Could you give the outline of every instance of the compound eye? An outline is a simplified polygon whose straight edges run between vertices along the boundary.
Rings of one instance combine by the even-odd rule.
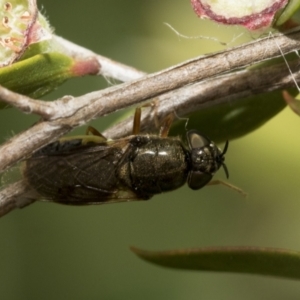
[[[198,171],[192,171],[194,172],[190,172],[187,180],[188,184],[189,187],[194,190],[197,190],[203,187],[212,179],[212,175],[207,173],[205,173]]]
[[[189,145],[191,149],[200,148],[201,148],[210,144],[209,138],[208,140],[205,136],[199,134],[199,132],[192,130],[187,133],[187,138]]]

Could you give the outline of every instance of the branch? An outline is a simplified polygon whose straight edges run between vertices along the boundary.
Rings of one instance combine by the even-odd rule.
[[[10,185],[1,191],[0,200],[0,217],[8,213],[12,210],[16,208],[22,208],[36,201],[36,194],[27,186],[25,181],[24,180],[20,180],[20,181],[14,183]]]
[[[290,72],[285,63],[262,68],[241,71],[219,76],[178,89],[164,94],[155,98],[159,105],[155,107],[155,110],[149,109],[143,112],[141,120],[142,125],[141,132],[153,132],[156,128],[158,119],[159,122],[172,111],[176,111],[176,116],[183,117],[193,112],[202,110],[202,109],[227,103],[234,104],[234,102],[258,94],[295,87],[295,80],[300,83],[300,78],[299,61],[289,63]],[[102,132],[106,136],[116,138],[120,138],[131,134],[132,128],[133,118],[132,116]]]
[[[147,74],[136,69],[122,64],[114,61],[110,59],[97,54],[88,49],[73,43],[61,37],[53,35],[53,37],[59,45],[63,46],[63,52],[67,55],[78,58],[85,59],[93,57],[97,59],[101,66],[101,76],[113,78],[124,82],[137,79]]]
[[[300,47],[300,28],[285,35],[279,34],[271,38],[267,37],[238,47],[213,54],[196,58],[154,74],[145,76],[140,79],[84,95],[76,98],[70,97],[64,97],[46,105],[47,111],[44,102],[15,94],[3,88],[0,89],[1,98],[8,103],[17,107],[25,112],[34,112],[44,117],[41,121],[26,131],[15,136],[0,147],[0,172],[5,170],[16,162],[29,156],[38,149],[78,126],[83,125],[91,120],[132,105],[141,104],[154,97],[158,97],[158,118],[162,117],[169,112],[175,111],[177,115],[181,116],[207,105],[214,105],[238,99],[256,93],[288,87],[294,84],[285,64],[283,64],[266,69],[241,71],[233,71],[283,55],[281,51],[285,54],[297,51]],[[118,137],[128,133],[129,129],[123,126],[107,131],[106,135],[113,137]],[[17,191],[13,194],[7,194],[8,187],[0,193],[0,211],[9,198],[17,197]],[[112,74],[114,68],[106,67],[106,74]],[[294,76],[298,78],[299,74],[293,65]],[[233,73],[225,74],[229,71]]]

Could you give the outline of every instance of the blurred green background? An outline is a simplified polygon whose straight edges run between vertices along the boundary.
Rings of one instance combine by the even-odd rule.
[[[254,276],[168,270],[150,265],[138,259],[129,249],[130,245],[152,250],[209,246],[261,246],[300,249],[299,229],[300,225],[300,187],[298,177],[300,170],[300,138],[298,132],[300,119],[287,108],[282,113],[252,134],[231,142],[226,159],[230,174],[230,182],[244,189],[250,196],[246,199],[223,187],[207,187],[197,192],[192,191],[185,187],[178,191],[154,197],[151,201],[87,207],[71,207],[48,203],[36,203],[25,209],[16,211],[0,219],[0,281],[1,299],[141,299],[145,300],[218,299],[226,300],[239,299],[300,299],[300,282]],[[63,0],[58,3],[50,0],[39,1],[39,6],[55,28],[57,34],[106,56],[147,72],[154,72],[193,57],[225,48],[211,40],[178,38],[164,23],[169,23],[179,32],[188,36],[214,36],[231,45],[242,43],[254,37],[237,27],[227,28],[198,19],[192,10],[188,0],[159,0],[151,1],[129,0],[91,0],[79,1]],[[0,111],[0,134],[1,142],[33,124],[38,118],[9,109]],[[46,98],[53,99],[65,95],[78,95],[110,86],[104,79],[88,77],[69,81]],[[115,116],[92,122],[98,129],[107,128]],[[233,43],[229,43],[241,33],[243,34]],[[84,133],[84,127],[74,131]],[[218,173],[219,178],[224,178],[223,172]]]

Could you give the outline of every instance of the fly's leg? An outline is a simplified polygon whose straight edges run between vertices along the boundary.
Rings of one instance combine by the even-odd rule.
[[[138,135],[140,133],[141,121],[141,107],[137,107],[139,108],[136,108],[133,121],[133,125],[132,134],[134,135]]]
[[[154,104],[153,102],[148,104],[146,104],[141,107],[136,108],[134,116],[132,134],[137,136],[140,132],[141,126],[141,118],[142,108],[152,106],[157,107],[157,104],[154,100]],[[160,127],[159,134],[160,137],[167,137],[172,124],[174,119],[174,113],[170,113],[165,117],[160,126]],[[156,122],[157,127],[159,127],[157,124],[158,124],[157,117],[155,117],[155,124]]]
[[[158,112],[159,102],[156,99],[151,102],[151,103],[144,105],[146,106],[150,106],[153,108],[154,112],[154,120],[156,128],[159,128],[159,136],[162,137],[167,137],[170,129],[172,125],[174,118],[175,114],[173,113],[168,114],[162,121],[163,122],[159,122],[158,116]]]
[[[86,130],[86,135],[92,134],[92,135],[101,137],[105,142],[108,139],[105,136],[101,134],[98,130],[91,126],[88,126]]]
[[[248,196],[247,193],[246,193],[241,189],[240,188],[225,181],[219,180],[214,180],[210,181],[207,185],[221,185],[225,187],[233,190],[238,193],[244,197],[247,197]]]
[[[156,116],[157,112],[158,102],[157,100],[154,100],[141,106],[136,108],[134,116],[132,134],[135,135],[139,134],[141,130],[141,120],[142,108],[144,108],[149,107],[154,108],[155,124],[155,125],[158,129],[159,126],[158,119]]]
[[[163,118],[162,122],[159,122],[158,117],[158,106],[159,104],[157,100],[155,100],[148,105],[151,106],[154,108],[154,119],[156,128],[159,128],[159,137],[163,137],[164,138],[168,136],[170,129],[174,120],[175,115],[173,112],[168,114],[168,115]]]
[[[167,137],[170,129],[172,125],[174,119],[174,115],[173,113],[169,113],[164,119],[160,127],[159,136],[165,138],[163,137]]]

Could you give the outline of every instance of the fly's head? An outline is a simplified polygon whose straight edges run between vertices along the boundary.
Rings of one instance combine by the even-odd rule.
[[[225,154],[227,150],[228,146],[228,140],[226,143],[223,152],[210,140],[206,137],[202,135],[196,130],[192,130],[187,133],[187,138],[189,146],[191,164],[189,173],[188,178],[188,184],[190,188],[196,190],[201,188],[207,184],[212,178],[218,169],[222,166],[225,172],[227,179],[229,175],[227,168],[224,162],[225,158]]]

